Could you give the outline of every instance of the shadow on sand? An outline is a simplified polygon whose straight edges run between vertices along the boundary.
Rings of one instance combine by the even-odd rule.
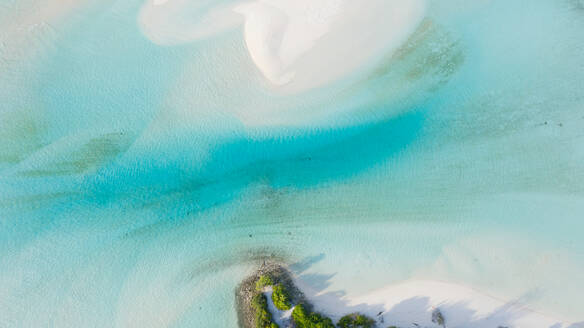
[[[322,274],[306,273],[307,269],[324,258],[324,253],[315,256],[307,257],[296,263],[292,264],[290,268],[296,276],[296,281],[317,310],[329,316],[336,322],[340,318],[327,312],[328,308],[344,314],[359,312],[372,317],[378,322],[377,327],[422,328],[436,328],[441,326],[432,321],[432,313],[438,308],[431,304],[430,299],[424,296],[412,297],[404,300],[390,308],[386,308],[384,304],[351,304],[346,300],[344,291],[324,291],[331,286],[331,280],[336,274]],[[532,312],[522,306],[529,295],[506,303],[487,315],[478,313],[470,305],[469,301],[439,304],[438,309],[445,319],[445,327],[454,328],[502,328],[523,327],[515,323]],[[584,328],[584,321],[571,324],[557,322],[550,325],[548,321],[526,328]],[[408,318],[418,318],[412,321]]]

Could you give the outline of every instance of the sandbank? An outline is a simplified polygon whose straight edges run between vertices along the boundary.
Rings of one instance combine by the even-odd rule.
[[[502,300],[467,286],[440,281],[420,280],[411,280],[398,284],[386,286],[363,295],[354,297],[348,296],[339,297],[335,294],[318,292],[300,280],[295,282],[316,309],[330,317],[336,322],[342,315],[354,312],[359,312],[383,322],[383,327],[389,326],[406,327],[437,327],[437,324],[432,322],[432,313],[436,308],[444,315],[447,327],[472,327],[476,328],[517,327],[539,328],[584,327],[584,323],[572,323],[567,320],[531,310],[519,302]]]

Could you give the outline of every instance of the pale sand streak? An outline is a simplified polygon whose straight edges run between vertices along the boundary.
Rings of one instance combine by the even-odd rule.
[[[397,49],[415,29],[424,16],[424,3],[420,1],[397,1],[371,0],[358,2],[343,0],[323,0],[319,1],[305,0],[290,1],[278,0],[260,0],[234,8],[245,16],[245,40],[252,59],[256,65],[267,79],[283,91],[294,93],[325,85],[358,70],[372,66],[384,55]]]
[[[269,0],[241,1],[231,5],[219,5],[208,8],[202,4],[179,0],[167,1],[155,0],[145,4],[141,11],[139,20],[143,31],[153,42],[169,45],[208,38],[227,29],[243,24],[245,41],[251,58],[259,70],[273,87],[283,92],[294,93],[326,85],[338,79],[372,66],[383,56],[399,47],[415,29],[425,15],[425,0],[369,0],[356,2],[347,0]],[[200,15],[196,20],[183,12],[194,12]]]

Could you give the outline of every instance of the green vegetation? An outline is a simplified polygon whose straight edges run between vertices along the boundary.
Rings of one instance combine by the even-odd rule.
[[[256,283],[256,290],[259,291],[263,289],[264,287],[268,286],[273,285],[273,282],[271,277],[269,276],[271,275],[262,275],[258,280]]]
[[[292,317],[297,328],[335,328],[334,324],[330,318],[325,317],[318,313],[308,313],[305,308],[302,304],[298,304],[294,309],[292,313]]]
[[[278,328],[278,325],[272,322],[272,318],[271,314],[268,309],[267,303],[267,299],[265,295],[261,293],[257,293],[252,299],[252,305],[256,312],[256,328]]]
[[[289,298],[289,296],[285,288],[280,284],[273,286],[272,300],[276,308],[280,310],[287,310],[291,308],[291,304]]]
[[[338,323],[338,328],[372,328],[375,324],[374,320],[364,315],[357,313],[352,313],[354,314],[349,314],[342,317]]]
[[[248,304],[251,295],[251,307],[240,312],[243,317],[245,328],[280,328],[273,320],[273,314],[269,311],[267,295],[263,293],[265,287],[270,286],[272,290],[271,298],[275,307],[281,311],[291,310],[293,303],[297,304],[291,313],[293,328],[372,328],[376,326],[376,320],[357,312],[343,316],[335,326],[331,319],[319,313],[311,311],[312,307],[309,303],[303,303],[303,294],[293,286],[287,272],[277,265],[271,269],[263,269],[257,274],[245,280],[236,294],[238,298],[238,304]],[[437,308],[432,314],[432,321],[444,326],[445,319]],[[383,326],[389,328],[396,328],[396,326]],[[383,323],[382,316],[379,321]]]
[[[432,313],[432,322],[436,323],[441,326],[445,327],[445,320],[442,314],[439,309],[435,309]]]

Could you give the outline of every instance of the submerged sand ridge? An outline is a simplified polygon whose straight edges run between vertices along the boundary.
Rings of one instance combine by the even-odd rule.
[[[397,1],[369,0],[357,2],[345,0],[267,0],[245,1],[211,6],[205,2],[190,3],[182,0],[166,1],[152,0],[143,7],[140,16],[140,23],[143,31],[152,41],[162,44],[173,44],[198,40],[210,37],[228,28],[243,25],[243,35],[251,59],[270,85],[282,92],[295,93],[323,86],[363,68],[370,67],[383,56],[397,49],[413,32],[424,16],[425,4],[423,0],[401,0]],[[186,18],[183,12],[190,12],[190,17],[198,15],[198,19]]]

